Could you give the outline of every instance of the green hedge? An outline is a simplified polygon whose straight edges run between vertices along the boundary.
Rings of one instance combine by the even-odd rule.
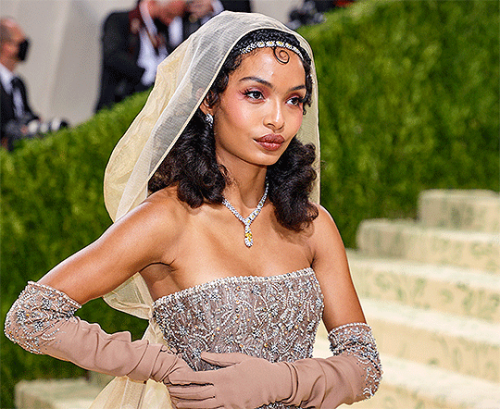
[[[415,217],[417,194],[427,188],[483,188],[499,190],[499,2],[477,1],[360,2],[347,9],[328,14],[326,23],[301,30],[314,48],[320,87],[320,124],[322,136],[322,202],[332,213],[348,246],[355,246],[355,230],[362,219],[374,217]],[[144,103],[146,95],[142,94],[99,114],[75,129],[65,130],[41,140],[29,141],[12,153],[0,152],[2,201],[1,212],[1,323],[8,309],[28,280],[36,280],[57,263],[97,238],[111,222],[103,206],[102,183],[104,168],[113,147]],[[72,365],[46,357],[34,356],[11,343],[1,334],[1,408],[13,407],[13,385],[21,379],[78,376],[84,373]],[[101,301],[92,301],[85,306],[79,315],[90,321],[99,322],[106,331],[129,329],[138,338],[146,323],[112,310]]]
[[[8,310],[28,280],[37,280],[56,264],[96,239],[112,223],[103,205],[102,184],[105,166],[113,148],[144,104],[147,94],[139,94],[118,105],[111,111],[104,110],[85,123],[73,129],[66,129],[43,139],[26,141],[11,153],[0,151],[2,204],[1,209],[1,319],[2,327]],[[1,408],[13,407],[13,385],[22,379],[51,378],[81,376],[86,373],[74,365],[43,356],[37,356],[26,352],[6,339],[2,330],[1,341]],[[86,304],[78,315],[91,322],[99,322],[106,331],[130,330],[136,338],[141,336],[145,328],[144,321],[113,310],[100,299]]]
[[[310,42],[316,58],[319,85],[320,125],[322,141],[322,202],[332,213],[347,245],[354,246],[356,229],[362,219],[377,217],[415,217],[418,192],[430,188],[484,188],[499,191],[499,3],[495,1],[380,1],[356,3],[351,9],[328,14],[326,24],[306,28],[300,31]]]

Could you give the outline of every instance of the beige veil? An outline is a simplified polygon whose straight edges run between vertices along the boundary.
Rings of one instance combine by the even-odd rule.
[[[226,11],[210,20],[184,42],[159,65],[154,87],[144,107],[114,149],[106,169],[104,181],[104,196],[107,209],[114,222],[146,199],[148,181],[169,152],[200,105],[216,77],[229,52],[240,38],[252,31],[268,28],[287,32],[295,36],[313,59],[312,51],[306,40],[277,21],[267,16],[251,13],[234,13]],[[171,407],[166,387],[151,380],[145,384],[132,381],[127,378],[115,378],[101,393],[90,409],[110,409],[167,408]],[[155,324],[150,320],[152,300],[146,285],[140,274],[136,275],[104,297],[105,301],[116,309],[151,321],[144,337],[154,342],[163,342],[162,336]],[[317,80],[313,62],[311,73],[313,78],[312,106],[308,108],[297,136],[301,142],[315,144],[319,159],[319,141],[317,95]],[[310,199],[319,202],[319,178]]]

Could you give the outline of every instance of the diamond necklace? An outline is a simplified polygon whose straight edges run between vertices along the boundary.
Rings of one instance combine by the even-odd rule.
[[[245,227],[244,240],[246,246],[250,248],[253,244],[253,236],[250,227],[251,224],[260,213],[266,200],[268,193],[269,184],[266,182],[265,190],[263,195],[254,211],[246,218],[243,218],[237,210],[224,198],[223,199],[222,204],[228,208],[232,212],[235,217],[243,223]]]

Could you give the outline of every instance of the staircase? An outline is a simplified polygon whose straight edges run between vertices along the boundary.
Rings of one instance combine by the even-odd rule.
[[[400,409],[500,409],[500,195],[487,191],[452,191],[432,190],[423,192],[419,199],[419,216],[417,222],[409,220],[366,220],[359,226],[357,237],[358,250],[349,250],[348,255],[352,276],[368,322],[372,327],[381,354],[384,376],[378,393],[370,400],[355,404],[354,408]],[[316,356],[326,354],[327,340],[319,336]]]
[[[91,372],[88,380],[83,378],[24,381],[17,383],[15,387],[15,399],[16,409],[88,409],[94,400],[103,388],[113,377]]]

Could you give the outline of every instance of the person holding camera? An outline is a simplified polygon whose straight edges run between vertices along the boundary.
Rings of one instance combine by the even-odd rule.
[[[34,114],[28,102],[26,86],[20,77],[14,74],[15,69],[18,64],[26,59],[29,42],[20,26],[12,18],[2,18],[0,21],[0,78],[1,100],[1,143],[4,148],[12,151],[14,140],[22,138],[28,134],[28,124],[33,120],[37,120],[38,116]]]
[[[27,89],[23,81],[15,72],[17,65],[26,60],[29,42],[22,29],[16,21],[10,17],[0,18],[0,90],[1,98],[0,102],[1,112],[0,122],[1,136],[1,146],[10,151],[13,150],[16,141],[39,136],[51,131],[55,131],[69,125],[65,120],[55,119],[49,122],[41,122],[39,116],[33,112],[28,102]]]
[[[145,91],[153,85],[156,73],[157,66],[184,40],[212,17],[222,11],[223,7],[219,0],[138,0],[133,10],[115,11],[106,17],[102,30],[102,51],[100,89],[98,100],[95,108],[96,112],[104,108],[109,108],[116,103],[137,92]]]

